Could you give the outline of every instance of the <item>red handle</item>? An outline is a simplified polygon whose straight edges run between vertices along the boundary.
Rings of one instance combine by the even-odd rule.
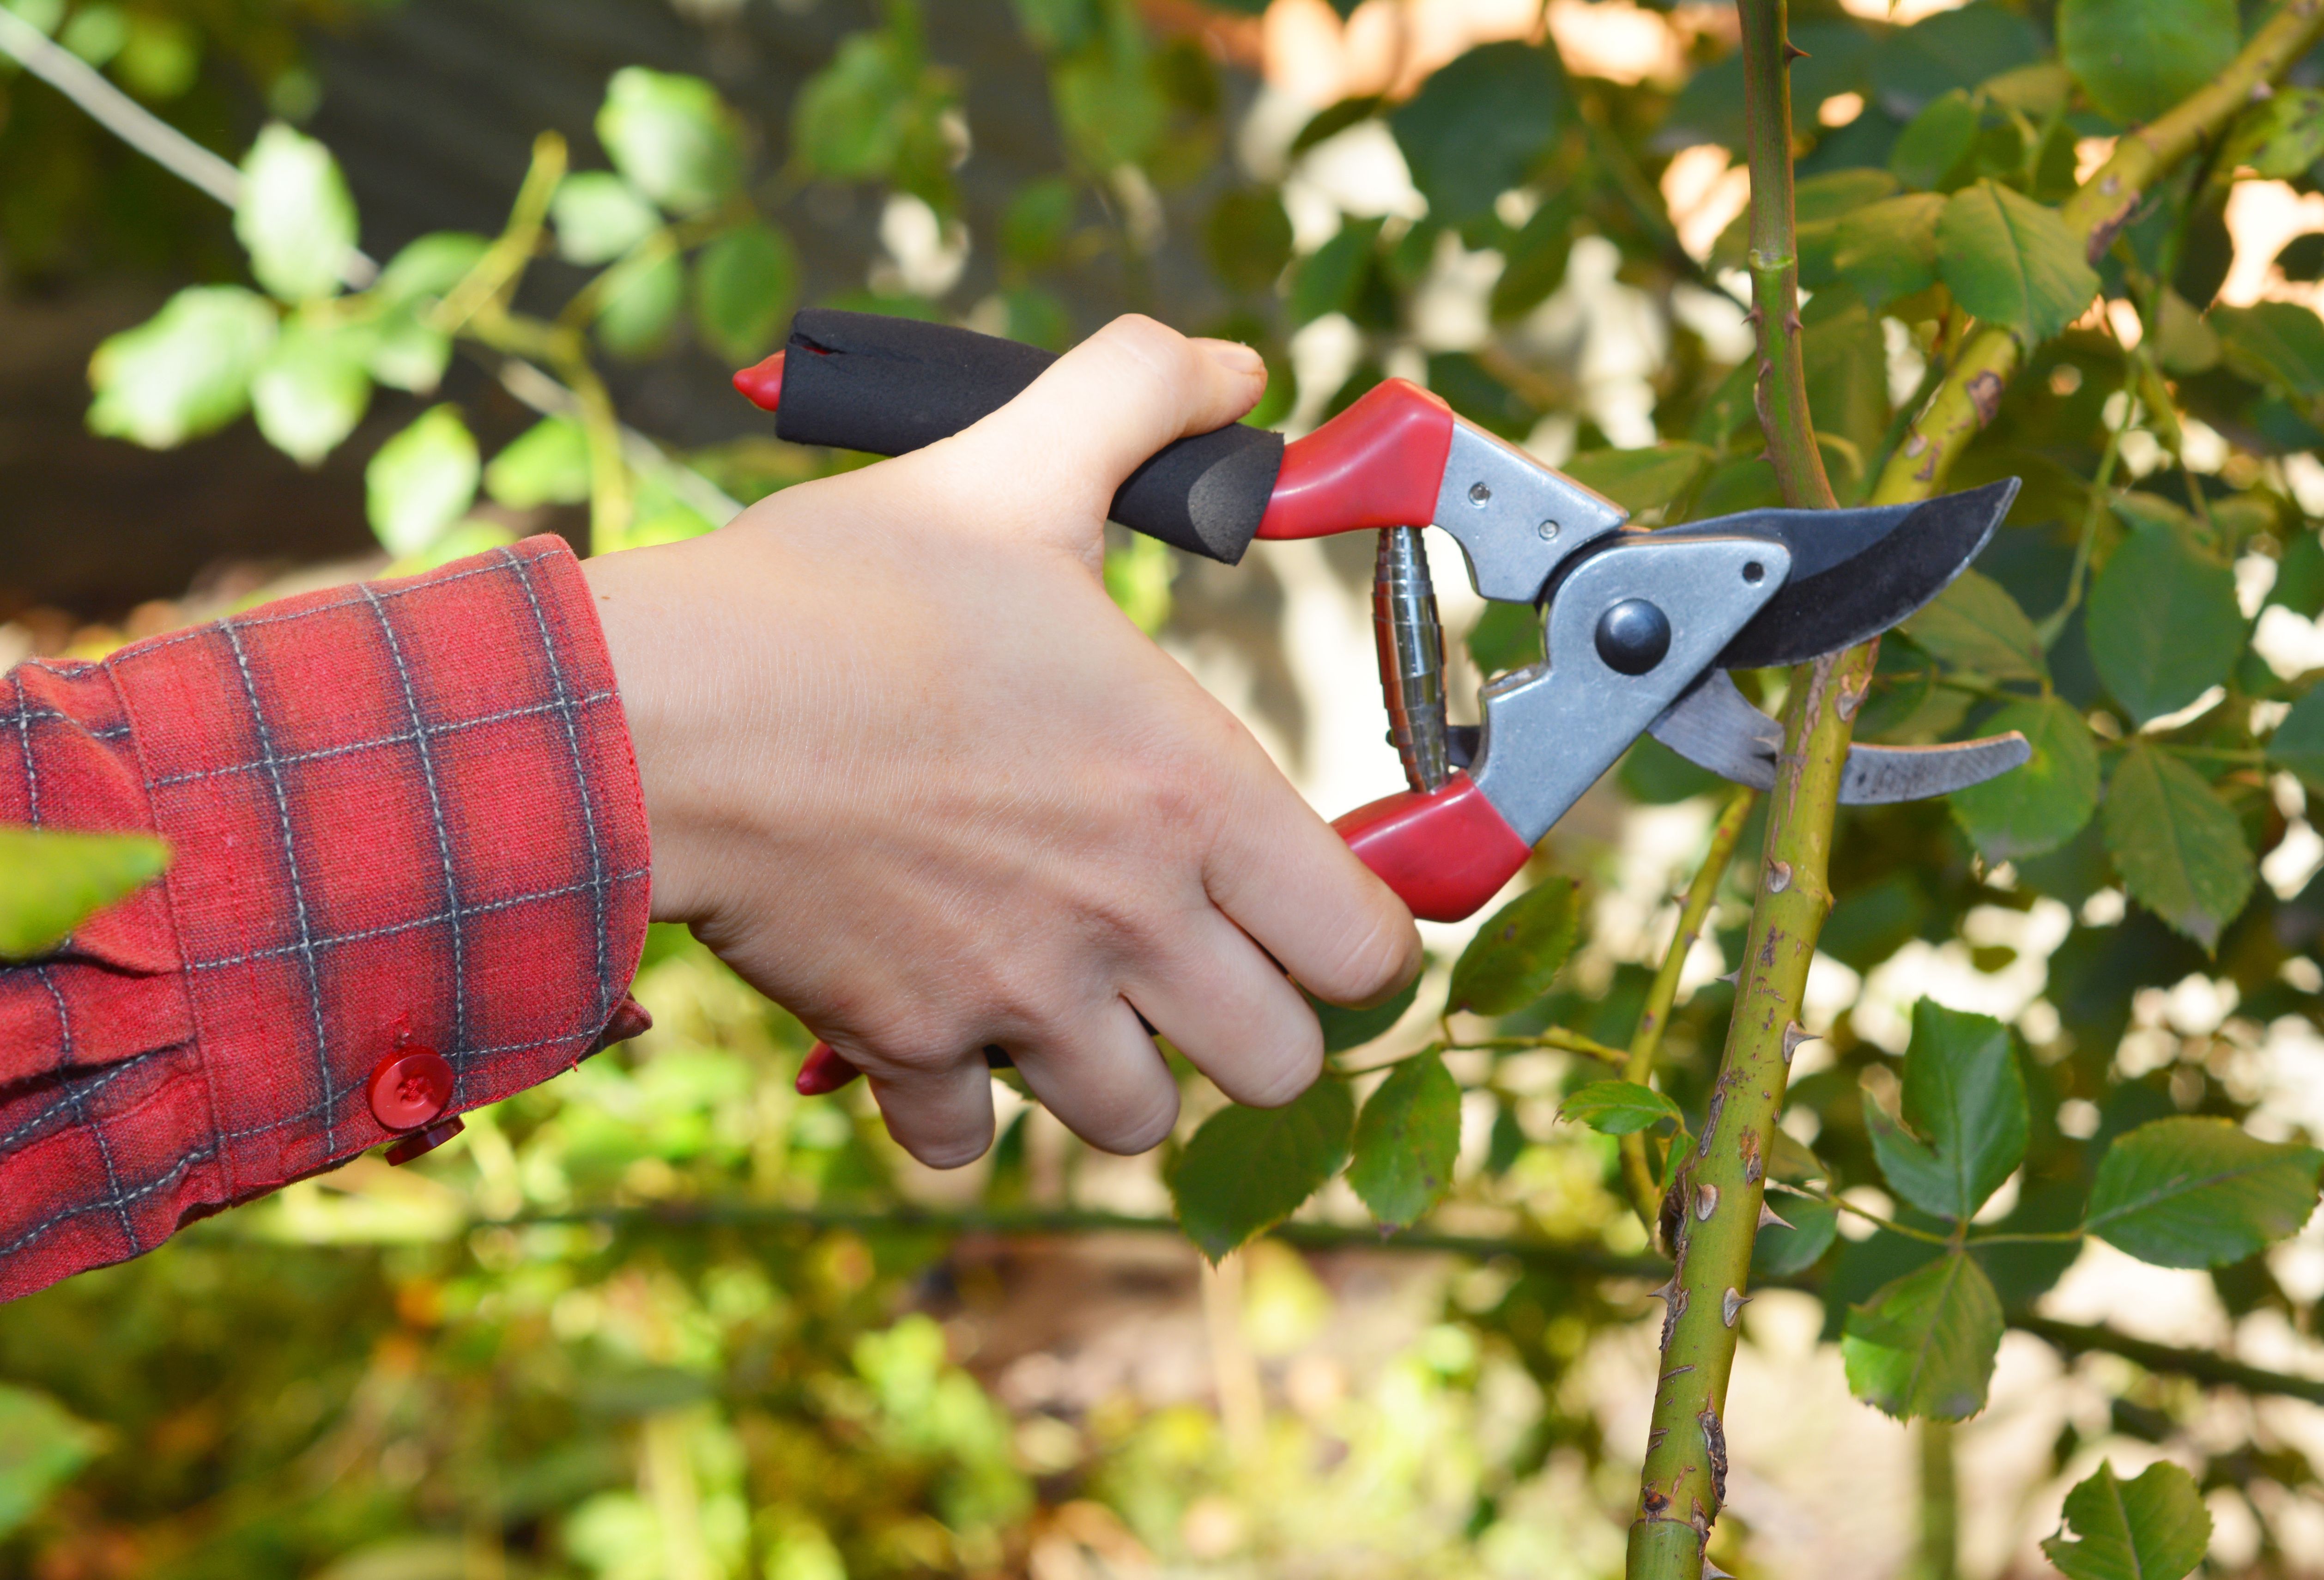
[[[1333,826],[1356,855],[1403,900],[1416,918],[1440,921],[1462,920],[1485,905],[1525,865],[1532,851],[1465,772],[1455,772],[1444,785],[1431,792],[1405,791],[1369,804],[1336,819]]]
[[[1400,792],[1346,814],[1333,824],[1360,860],[1388,883],[1418,918],[1440,921],[1459,921],[1483,907],[1525,865],[1532,851],[1465,773],[1457,772],[1435,792]],[[823,1041],[815,1043],[794,1083],[801,1095],[818,1095],[840,1089],[856,1078],[858,1068]]]
[[[1257,535],[1270,540],[1310,538],[1358,530],[1426,525],[1433,520],[1452,441],[1454,418],[1445,401],[1401,378],[1380,383],[1333,419],[1286,448],[1279,473]]]

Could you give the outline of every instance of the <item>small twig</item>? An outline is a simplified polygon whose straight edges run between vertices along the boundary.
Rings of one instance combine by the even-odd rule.
[[[1791,1193],[1827,1205],[1886,1231],[1926,1243],[1950,1248],[1955,1244],[1952,1237],[1907,1225],[1868,1210],[1839,1196],[1798,1186],[1788,1187]]]
[[[1713,827],[1708,851],[1683,898],[1674,934],[1647,993],[1623,1066],[1623,1078],[1643,1085],[1649,1084],[1687,960],[1707,919],[1741,832],[1757,797],[1748,786],[1735,790]],[[1619,1138],[1619,1159],[1626,1189],[1651,1242],[1656,1234],[1662,1198],[1660,1172],[1644,1132]]]
[[[1077,1209],[930,1209],[907,1205],[879,1208],[788,1207],[770,1204],[708,1201],[632,1207],[587,1208],[475,1221],[478,1227],[558,1224],[603,1224],[618,1229],[725,1228],[756,1231],[787,1228],[884,1233],[1029,1236],[1114,1233],[1160,1234],[1184,1238],[1184,1228],[1174,1219]],[[1505,1258],[1547,1270],[1658,1280],[1668,1275],[1668,1262],[1656,1256],[1627,1256],[1607,1251],[1595,1241],[1569,1243],[1521,1235],[1498,1236],[1451,1234],[1413,1228],[1385,1238],[1376,1225],[1297,1221],[1277,1224],[1268,1235],[1303,1249],[1379,1251]]]

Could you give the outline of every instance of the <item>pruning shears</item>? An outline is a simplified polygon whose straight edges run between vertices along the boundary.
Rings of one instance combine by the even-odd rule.
[[[1643,734],[1734,782],[1772,787],[1782,730],[1738,689],[1729,671],[1795,663],[1868,640],[1906,619],[1945,588],[1986,545],[2018,492],[2015,478],[1915,504],[1825,511],[1756,509],[1654,531],[1633,529],[1618,504],[1455,414],[1442,398],[1392,378],[1299,440],[1240,423],[1172,444],[1140,467],[1113,500],[1112,519],[1188,551],[1235,564],[1253,538],[1303,539],[1364,530],[1379,533],[1373,607],[1387,714],[1410,788],[1341,817],[1333,827],[1420,918],[1448,921],[1471,916],[1517,873],[1539,839]],[[889,455],[913,450],[959,431],[1010,401],[1055,359],[1038,349],[952,328],[873,315],[811,309],[798,314],[784,350],[734,376],[738,390],[775,415],[780,439]],[[1473,587],[1485,599],[1534,605],[1544,622],[1545,660],[1483,685],[1480,729],[1447,724],[1443,634],[1420,531],[1433,524],[1460,544]],[[1843,769],[1843,802],[1893,802],[1941,795],[1990,779],[2029,760],[2027,742],[2012,734],[1921,748],[1854,745]]]

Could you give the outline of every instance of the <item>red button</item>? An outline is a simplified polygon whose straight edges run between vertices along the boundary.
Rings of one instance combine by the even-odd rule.
[[[391,1131],[406,1132],[421,1129],[440,1115],[451,1096],[455,1076],[450,1064],[431,1049],[410,1046],[388,1056],[376,1066],[367,1082],[366,1094],[373,1113],[381,1124]]]

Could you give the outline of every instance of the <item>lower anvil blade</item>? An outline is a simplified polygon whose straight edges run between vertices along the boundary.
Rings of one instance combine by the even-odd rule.
[[[1783,740],[1781,726],[1745,698],[1725,670],[1713,670],[1649,727],[1653,736],[1689,761],[1737,782],[1764,790],[1773,788]],[[1852,745],[1844,767],[1839,799],[1843,804],[1882,804],[1932,798],[1987,781],[2029,762],[2032,750],[2023,735],[2015,731],[1978,740],[1926,746]]]

